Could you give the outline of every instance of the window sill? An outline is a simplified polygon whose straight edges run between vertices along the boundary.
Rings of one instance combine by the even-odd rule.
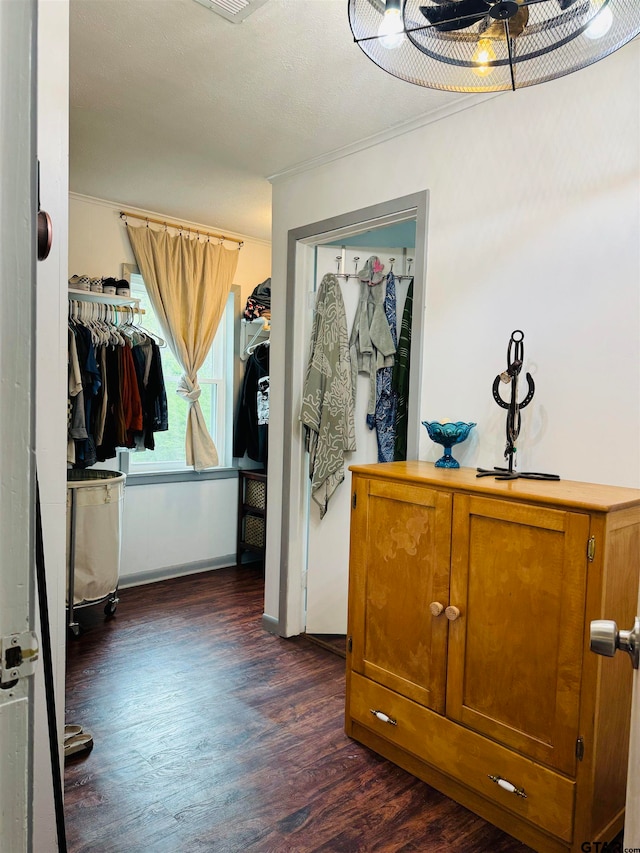
[[[208,480],[233,479],[238,478],[238,468],[217,468],[198,472],[192,470],[178,471],[133,473],[127,472],[126,487],[173,483],[192,482],[200,482]]]

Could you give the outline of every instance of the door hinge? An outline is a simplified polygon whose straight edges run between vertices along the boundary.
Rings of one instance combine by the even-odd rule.
[[[576,756],[577,760],[582,761],[584,757],[584,738],[581,736],[577,738],[576,745]]]
[[[30,676],[34,674],[39,654],[39,647],[38,640],[34,632],[28,631],[23,633],[4,636],[0,641],[0,688],[5,689],[10,689],[17,683],[20,678]]]
[[[350,635],[347,639],[347,650],[348,652],[352,652],[352,638]]]
[[[352,502],[352,508],[354,509],[356,508],[357,500],[357,493],[355,492],[353,493]]]
[[[589,562],[593,562],[595,555],[595,537],[591,536],[588,541],[587,546],[587,557]]]

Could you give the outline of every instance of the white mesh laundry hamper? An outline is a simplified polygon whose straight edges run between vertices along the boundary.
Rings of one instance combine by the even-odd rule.
[[[120,565],[122,515],[126,475],[120,472],[97,470],[67,470],[67,605],[69,612],[69,627],[76,635],[80,632],[74,616],[74,608],[106,600],[105,613],[114,613],[117,605],[117,593]]]

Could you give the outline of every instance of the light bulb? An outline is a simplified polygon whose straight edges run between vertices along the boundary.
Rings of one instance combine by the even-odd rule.
[[[400,46],[404,39],[404,27],[401,13],[399,8],[392,6],[386,9],[381,23],[378,32],[382,46],[389,50],[394,49]]]
[[[613,21],[613,16],[609,5],[604,5],[602,0],[600,2],[592,3],[592,8],[596,8],[596,13],[588,27],[585,29],[584,34],[587,38],[594,40],[603,37],[609,30]]]
[[[480,77],[484,77],[490,74],[493,69],[489,64],[497,58],[492,44],[491,39],[485,38],[478,41],[477,47],[472,57],[472,61],[478,64],[472,69],[474,74]]]

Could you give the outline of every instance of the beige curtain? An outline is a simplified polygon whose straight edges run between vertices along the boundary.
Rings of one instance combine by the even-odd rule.
[[[170,348],[184,371],[177,392],[189,402],[186,439],[186,462],[198,471],[218,465],[218,454],[205,422],[198,400],[201,392],[196,375],[210,349],[224,309],[238,262],[238,249],[231,250],[218,243],[205,242],[183,236],[173,236],[165,231],[156,231],[148,227],[133,227],[127,224],[127,230],[137,263],[144,280],[150,299]]]

